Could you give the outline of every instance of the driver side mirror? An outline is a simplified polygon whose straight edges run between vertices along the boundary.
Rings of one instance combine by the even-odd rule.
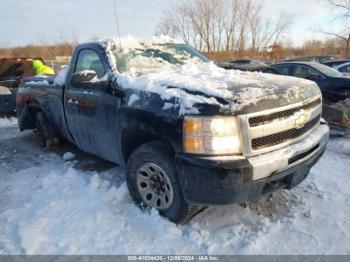
[[[103,79],[98,78],[97,74],[95,71],[91,70],[83,70],[85,71],[80,71],[73,74],[71,78],[70,82],[73,87],[85,89],[89,89],[106,90],[109,85],[109,80]]]

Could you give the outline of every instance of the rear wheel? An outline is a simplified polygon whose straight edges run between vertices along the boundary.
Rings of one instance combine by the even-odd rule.
[[[49,122],[47,118],[43,112],[39,111],[40,112],[37,112],[35,117],[36,119],[36,126],[37,134],[39,141],[40,145],[45,149],[49,149],[58,147],[59,145],[59,137],[57,136],[55,131]]]
[[[200,208],[189,204],[184,200],[176,170],[173,154],[167,145],[159,141],[153,141],[143,145],[134,151],[130,157],[127,164],[127,177],[126,177],[128,188],[132,197],[136,203],[159,210],[161,215],[176,223],[185,223],[197,213]]]

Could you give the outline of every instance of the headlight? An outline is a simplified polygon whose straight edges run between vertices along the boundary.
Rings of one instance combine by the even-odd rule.
[[[184,135],[183,140],[184,148],[185,152],[194,154],[209,155],[218,155],[241,154],[241,139],[240,139],[238,122],[235,117],[186,117],[184,120],[183,131]]]
[[[13,93],[8,89],[8,88],[4,86],[0,86],[0,95],[8,95]]]

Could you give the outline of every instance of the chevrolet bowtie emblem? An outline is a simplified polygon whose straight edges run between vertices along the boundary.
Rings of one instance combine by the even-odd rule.
[[[303,127],[309,120],[309,115],[304,113],[303,113],[298,116],[297,117],[294,123],[294,127],[297,129],[299,129]]]

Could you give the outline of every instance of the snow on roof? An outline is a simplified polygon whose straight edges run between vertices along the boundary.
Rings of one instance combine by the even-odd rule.
[[[120,48],[131,49],[142,48],[146,45],[147,46],[158,44],[176,43],[183,44],[184,42],[178,40],[165,35],[158,36],[154,36],[149,38],[140,38],[134,37],[129,35],[129,36],[118,38],[114,37],[103,41],[104,40],[98,40],[105,45],[114,46]]]

